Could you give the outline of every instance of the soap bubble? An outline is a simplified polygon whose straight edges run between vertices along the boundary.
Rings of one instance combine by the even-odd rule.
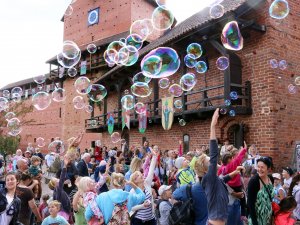
[[[195,65],[196,72],[199,73],[205,73],[207,70],[207,66],[206,62],[202,61],[198,61]]]
[[[133,46],[129,46],[131,45],[123,47],[119,52],[119,55],[123,55],[124,56],[120,63],[125,66],[131,66],[137,62],[139,55],[139,53],[137,49]],[[116,63],[118,63],[117,60]]]
[[[224,101],[225,106],[230,106],[231,104],[231,100],[227,99]]]
[[[225,115],[227,113],[227,109],[225,108],[221,108],[220,110],[220,114]]]
[[[90,105],[86,105],[84,108],[87,113],[92,113],[93,111],[93,107]]]
[[[8,132],[9,135],[12,136],[16,136],[20,134],[22,130],[21,125],[21,123],[19,119],[17,118],[13,118],[9,120],[7,124]]]
[[[297,76],[295,79],[295,83],[298,87],[300,84],[300,76]]]
[[[66,10],[64,15],[67,16],[71,16],[73,12],[73,8],[70,4]]]
[[[94,102],[99,102],[105,98],[107,94],[107,90],[106,89],[103,85],[97,84],[92,84],[90,89],[91,89],[89,93],[88,92],[89,99],[93,101]]]
[[[49,152],[53,152],[61,154],[65,151],[65,147],[63,142],[60,140],[55,140],[49,144],[48,147]]]
[[[288,87],[288,92],[291,94],[295,94],[297,91],[297,87],[292,84],[289,84]]]
[[[224,27],[221,36],[221,40],[224,47],[230,50],[234,50],[237,51],[242,49],[243,47],[243,38],[241,34],[239,29],[238,24],[236,21],[234,21],[227,23]]]
[[[141,68],[144,75],[153,78],[161,78],[170,76],[177,72],[180,66],[180,61],[179,57],[177,53],[174,49],[166,47],[160,47],[151,51],[145,56],[141,62]],[[151,57],[151,59],[154,55],[161,58],[162,62],[162,65],[159,73],[154,76],[155,75],[149,75],[149,73],[143,71],[145,61],[146,62],[149,57]]]
[[[148,97],[152,92],[152,88],[151,90],[148,84],[149,83],[142,82],[138,82],[134,83],[131,87],[131,90],[132,94],[138,97],[143,97],[141,98]]]
[[[229,65],[229,61],[227,57],[223,56],[221,57],[219,57],[216,62],[217,67],[219,70],[223,70],[222,71],[227,69]]]
[[[188,45],[186,52],[187,50],[187,54],[189,54],[193,55],[195,59],[196,59],[202,56],[203,52],[201,45],[197,43],[190,43],[192,44]]]
[[[92,54],[96,53],[97,49],[97,46],[94,44],[92,43],[87,46],[87,51],[91,54]]]
[[[141,37],[137,34],[132,34],[130,35],[126,38],[125,42],[127,46],[132,46],[136,48],[138,50],[142,48],[143,41]],[[139,41],[134,41],[137,40]]]
[[[117,52],[121,49],[126,46],[126,44],[120,41],[114,41],[112,42],[108,45],[107,50],[115,50]]]
[[[134,97],[131,95],[126,95],[122,97],[121,100],[121,104],[124,109],[129,110],[133,109],[135,104],[134,103]]]
[[[77,96],[73,98],[73,105],[75,109],[83,109],[85,106],[85,102],[82,96]]]
[[[238,93],[236,91],[232,91],[231,93],[230,91],[230,96],[231,100],[237,100],[238,98]]]
[[[148,77],[154,77],[158,74],[160,73],[162,66],[162,60],[159,56],[153,55],[152,55],[148,57],[143,61],[142,67],[141,65],[141,69],[143,73],[143,74],[147,74]]]
[[[224,14],[224,7],[222,5],[218,4],[211,6],[210,11],[210,17],[214,19],[216,19],[222,17]]]
[[[149,19],[145,19],[141,20],[137,20],[132,23],[130,29],[130,35],[135,34],[139,36],[132,36],[133,40],[137,42],[142,42],[146,40],[149,35],[153,32],[153,28],[152,21]]]
[[[1,97],[0,98],[0,112],[6,109],[7,108],[8,108],[9,103],[7,98]]]
[[[280,63],[278,65],[279,69],[284,70],[286,69],[288,65],[287,64],[286,60],[282,60],[278,62]]]
[[[5,114],[5,119],[8,121],[13,118],[17,116],[16,115],[14,112],[9,112]]]
[[[178,109],[181,109],[183,106],[183,104],[181,100],[175,100],[174,103],[174,107]]]
[[[121,135],[119,134],[121,133],[115,132],[111,134],[111,141],[114,143],[116,143],[120,141],[121,139]]]
[[[278,68],[278,61],[276,59],[272,59],[269,61],[269,65],[270,63],[271,68],[276,69],[274,68]]]
[[[183,91],[181,88],[182,87],[178,84],[172,84],[169,88],[168,90],[170,94],[176,96],[174,97],[178,97],[182,95]]]
[[[169,79],[167,78],[163,78],[159,80],[159,87],[163,89],[165,89],[169,87],[170,83]]]
[[[67,72],[70,77],[75,77],[77,74],[77,69],[73,67],[69,68]]]
[[[180,80],[180,85],[182,90],[185,91],[189,91],[193,89],[196,84],[197,80],[194,74],[192,73],[188,73],[184,75],[183,75]]]
[[[59,88],[55,89],[52,93],[52,97],[53,101],[57,102],[61,102],[65,100],[66,98],[66,91],[62,88]]]
[[[285,0],[276,0],[270,5],[269,12],[269,13],[272,18],[279,19],[284,19],[289,13],[289,6],[287,1]]]
[[[36,140],[36,143],[38,147],[44,147],[46,144],[44,138],[40,137],[39,136]]]
[[[80,50],[76,43],[72,41],[66,40],[68,41],[64,41],[63,44],[62,55],[67,59],[75,59],[79,56],[81,51]]]
[[[35,83],[40,84],[44,83],[46,79],[46,76],[44,75],[40,75],[33,78],[33,79]]]
[[[51,99],[50,95],[46,92],[41,91],[39,92],[34,95],[33,94],[32,100],[33,106],[38,110],[43,110],[47,108],[48,108],[51,103]]]
[[[103,55],[104,59],[106,62],[108,64],[113,66],[115,63],[114,59],[115,57],[118,53],[116,50],[112,49],[107,49],[104,53]]]
[[[57,56],[57,60],[60,65],[65,68],[69,68],[73,67],[79,62],[81,57],[81,53],[79,53],[79,54],[76,58],[72,59],[69,59],[65,57],[64,56],[62,53],[59,53]]]
[[[158,30],[165,30],[170,29],[174,22],[174,16],[170,10],[163,6],[159,6],[153,11],[152,16],[152,23],[154,28]]]
[[[90,124],[92,127],[97,127],[98,125],[98,121],[96,120],[92,120],[91,119]]]
[[[140,82],[144,82],[149,84],[149,83],[151,80],[151,78],[144,76],[145,75],[141,72],[137,73],[133,78],[133,83]]]
[[[232,117],[236,116],[236,114],[235,110],[230,110],[229,113],[230,116]]]
[[[11,97],[11,98],[13,101],[19,103],[17,102],[21,102],[21,95],[17,93],[13,93]]]
[[[22,88],[20,87],[15,87],[11,90],[11,94],[17,94],[21,96],[22,96],[23,92]]]
[[[91,91],[91,84],[90,80],[86,77],[82,76],[83,77],[80,77],[75,81],[74,86],[78,94],[86,95],[87,94]]]
[[[186,121],[184,119],[180,119],[179,122],[180,127],[181,126],[185,126],[186,125]]]
[[[137,114],[142,114],[146,112],[147,110],[146,105],[144,103],[140,102],[139,102],[135,104],[134,109]]]
[[[9,90],[5,90],[2,92],[2,96],[5,98],[9,99],[10,95],[10,94]]]
[[[196,63],[197,63],[197,62],[194,55],[190,54],[187,54],[184,58],[185,65],[189,68],[194,68]]]

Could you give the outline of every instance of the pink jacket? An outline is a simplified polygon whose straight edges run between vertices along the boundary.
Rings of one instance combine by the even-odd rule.
[[[275,215],[275,225],[293,225],[297,222],[296,221],[293,217],[292,219],[291,216],[292,212],[282,212],[276,215],[280,209],[278,205],[276,204],[272,204]]]
[[[226,165],[222,165],[218,171],[218,175],[222,174],[225,175],[226,175],[236,170],[237,166],[241,165],[242,161],[245,156],[246,152],[247,154],[247,149],[245,148],[243,148],[238,154],[236,157],[231,160],[231,162]],[[241,180],[240,174],[239,174],[235,176],[228,182],[228,185],[231,187],[237,187],[242,185]]]

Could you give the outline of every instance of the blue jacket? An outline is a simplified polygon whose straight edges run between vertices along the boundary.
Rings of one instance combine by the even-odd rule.
[[[135,189],[135,193],[131,193],[124,191],[120,189],[113,189],[107,192],[101,193],[101,194],[97,196],[96,201],[97,205],[103,214],[105,224],[106,224],[110,221],[114,207],[114,204],[122,203],[123,202],[127,200],[128,200],[127,204],[128,212],[130,212],[133,206],[140,204],[145,201],[145,195],[143,191],[139,188]],[[89,205],[88,205],[85,212],[85,217],[88,222],[94,215]]]
[[[195,213],[195,217],[194,224],[197,225],[206,225],[207,223],[208,216],[207,201],[206,195],[204,191],[204,190],[199,182],[198,182],[194,184],[193,184],[191,189],[193,201],[193,209]],[[173,192],[173,198],[176,200],[182,201],[186,201],[187,199],[187,195],[186,191],[187,185],[182,185]]]
[[[129,181],[130,177],[132,173],[130,169],[129,170],[125,175],[126,176],[124,176],[126,181]],[[130,185],[126,184],[125,187],[125,191],[130,192],[130,191],[132,187]]]

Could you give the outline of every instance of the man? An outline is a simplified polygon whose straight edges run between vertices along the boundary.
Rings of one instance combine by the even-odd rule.
[[[23,159],[19,159],[17,162],[17,180],[19,181],[21,177],[22,173],[27,172],[28,170],[28,165],[27,160],[22,158]]]
[[[25,159],[26,159],[29,166],[30,166],[30,161],[32,154],[32,152],[28,150],[26,150],[24,154]]]
[[[91,157],[89,153],[84,153],[81,160],[80,161],[77,165],[78,173],[78,175],[83,177],[84,176],[89,176],[88,164],[91,160]]]

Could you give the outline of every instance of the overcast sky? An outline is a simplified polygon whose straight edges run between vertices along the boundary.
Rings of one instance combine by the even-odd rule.
[[[49,72],[49,65],[44,62],[56,55],[61,47],[63,39],[63,23],[60,21],[71,0],[0,0],[0,48],[1,52],[0,57],[0,88],[10,83],[36,76],[40,74],[44,74]],[[168,0],[168,6],[173,12],[179,21],[192,15],[205,6],[207,6],[207,2],[215,1],[217,0],[185,0],[182,6],[182,0]]]
[[[66,9],[71,1],[69,0],[0,0],[0,28],[1,32],[0,37],[0,48],[1,52],[0,57],[0,87],[12,82],[36,76],[37,75],[47,73],[49,69],[49,65],[45,64],[45,61],[56,55],[61,45],[63,38],[63,23],[60,21]]]

